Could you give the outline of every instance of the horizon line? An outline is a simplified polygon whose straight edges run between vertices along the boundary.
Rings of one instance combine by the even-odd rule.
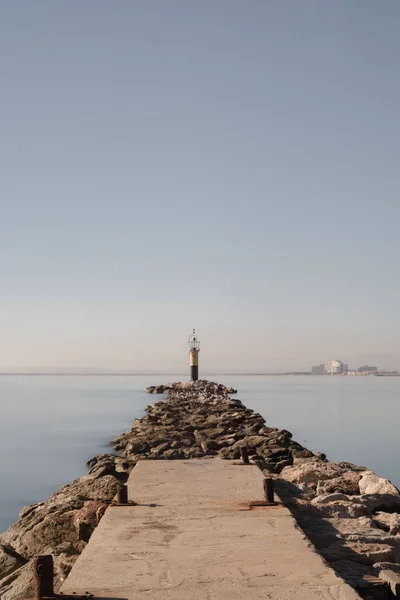
[[[41,371],[0,371],[0,376],[73,376],[186,376],[190,377],[190,373],[176,372],[153,372],[149,373],[145,372],[115,372],[111,371],[101,372],[66,372],[58,371],[52,372],[48,371],[39,372]],[[277,375],[286,375],[298,373],[307,374],[311,374],[311,372],[301,371],[295,371],[287,372],[272,372],[268,373],[264,372],[210,372],[203,374],[206,376],[217,376],[221,375],[236,376],[254,376]]]

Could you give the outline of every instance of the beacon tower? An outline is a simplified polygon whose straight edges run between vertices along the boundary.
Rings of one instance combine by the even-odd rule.
[[[198,357],[200,349],[200,343],[196,335],[195,329],[193,329],[193,334],[189,338],[189,355],[190,359],[191,381],[198,381],[199,370],[199,366]]]

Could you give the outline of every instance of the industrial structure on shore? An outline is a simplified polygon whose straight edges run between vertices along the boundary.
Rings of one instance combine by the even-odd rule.
[[[313,366],[311,369],[311,375],[365,375],[374,374],[378,372],[378,368],[375,366],[364,365],[355,370],[349,370],[348,365],[339,360],[329,360],[319,365]]]

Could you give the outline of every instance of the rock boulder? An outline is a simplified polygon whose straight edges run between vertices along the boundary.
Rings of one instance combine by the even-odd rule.
[[[381,494],[400,495],[398,490],[389,480],[379,477],[370,471],[365,471],[360,479],[359,484],[360,494]]]

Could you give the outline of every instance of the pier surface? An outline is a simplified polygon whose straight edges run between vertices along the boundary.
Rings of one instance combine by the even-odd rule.
[[[288,509],[281,505],[249,508],[249,502],[264,500],[262,472],[256,467],[218,459],[199,460],[140,461],[133,470],[128,481],[129,499],[137,502],[138,506],[113,506],[108,509],[85,549],[64,584],[61,591],[68,594],[90,592],[97,598],[120,600],[267,600],[359,600],[358,594],[334,573],[316,552],[296,524]]]

